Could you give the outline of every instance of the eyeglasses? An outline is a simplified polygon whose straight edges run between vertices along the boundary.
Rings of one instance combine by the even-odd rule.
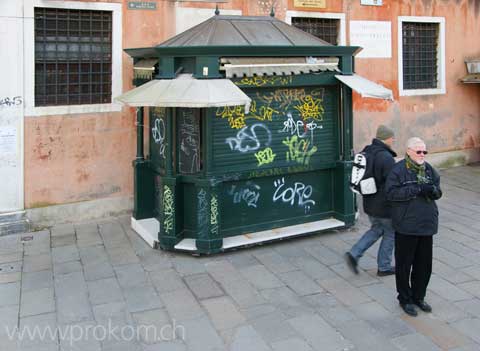
[[[428,153],[428,151],[426,150],[418,150],[414,152],[418,155],[421,155],[423,152],[423,155],[427,155]]]

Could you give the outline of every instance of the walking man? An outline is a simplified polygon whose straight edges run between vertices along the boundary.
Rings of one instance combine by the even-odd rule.
[[[424,300],[432,269],[432,236],[438,232],[438,209],[435,201],[443,195],[440,186],[440,177],[433,167],[424,160],[427,153],[426,145],[422,139],[415,137],[408,140],[405,159],[395,165],[387,178],[386,185],[387,198],[392,202],[392,221],[395,233],[396,286],[398,294],[397,298],[404,312],[411,316],[417,316],[416,306],[425,312],[431,312],[433,308]]]
[[[363,205],[364,211],[368,216],[371,226],[345,256],[348,266],[352,269],[355,274],[358,274],[358,261],[367,249],[371,247],[379,238],[382,238],[378,251],[377,258],[378,270],[376,275],[381,276],[391,275],[396,272],[392,265],[392,253],[394,245],[394,231],[392,227],[390,209],[389,204],[386,199],[385,188],[385,183],[387,176],[395,163],[394,157],[397,155],[391,148],[394,141],[394,134],[393,130],[381,124],[377,129],[376,135],[371,144],[365,147],[363,151],[367,153],[373,161],[373,175],[377,189],[375,194],[367,195],[363,195]]]

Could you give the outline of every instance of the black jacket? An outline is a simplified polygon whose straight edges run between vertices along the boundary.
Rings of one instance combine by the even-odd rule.
[[[434,191],[427,197],[419,196],[420,190],[415,172],[406,168],[405,160],[401,160],[395,165],[387,178],[385,190],[387,194],[387,199],[391,201],[392,209],[392,223],[396,232],[407,235],[431,236],[438,232],[438,209],[435,200],[437,200],[443,195],[440,186],[440,176],[430,164],[426,163],[426,177],[429,183],[434,185]]]
[[[377,188],[377,192],[375,194],[363,196],[363,206],[365,213],[371,216],[382,218],[390,218],[390,205],[386,198],[385,189],[385,182],[388,175],[395,162],[394,158],[396,154],[390,147],[378,139],[373,139],[371,144],[367,146],[362,151],[371,154],[369,155],[374,155],[373,172]]]

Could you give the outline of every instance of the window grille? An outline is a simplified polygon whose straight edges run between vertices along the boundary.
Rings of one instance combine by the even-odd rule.
[[[112,11],[100,11],[46,8],[35,8],[35,106],[50,106],[107,103],[111,103],[112,67]]]
[[[329,43],[333,45],[338,45],[339,21],[338,19],[320,18],[298,17],[292,17],[291,21],[292,25]]]
[[[438,87],[438,51],[439,29],[438,23],[425,23],[403,22],[402,27],[402,33],[403,47],[402,51],[403,59],[403,89],[429,89]]]

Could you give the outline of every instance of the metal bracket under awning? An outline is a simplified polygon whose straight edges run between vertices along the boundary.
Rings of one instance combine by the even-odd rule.
[[[363,97],[375,98],[379,99],[392,100],[393,102],[393,94],[391,90],[386,88],[381,85],[355,74],[351,75],[334,75],[337,79],[357,92]]]

